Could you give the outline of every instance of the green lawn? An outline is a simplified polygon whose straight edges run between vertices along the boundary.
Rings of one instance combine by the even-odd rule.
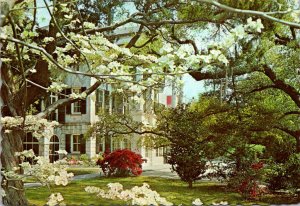
[[[98,167],[89,167],[85,168],[79,167],[69,167],[67,170],[68,173],[73,173],[75,175],[91,174],[98,173],[99,175],[100,171],[100,168]]]
[[[76,181],[71,183],[65,187],[61,186],[51,190],[54,192],[59,192],[64,196],[66,205],[81,205],[79,204],[90,205],[92,204],[97,205],[124,205],[125,202],[116,200],[115,201],[98,198],[85,192],[84,189],[87,186],[95,186],[107,189],[106,185],[111,182],[118,182],[124,185],[126,189],[137,185],[141,186],[143,182],[147,182],[153,190],[158,191],[162,196],[167,198],[167,200],[177,205],[179,204],[190,205],[194,199],[199,198],[206,204],[211,204],[212,202],[227,201],[231,204],[236,204],[251,205],[256,203],[261,205],[289,203],[295,203],[295,199],[288,198],[269,196],[260,201],[254,202],[244,201],[239,194],[227,191],[226,190],[225,186],[219,183],[207,182],[200,182],[195,184],[193,189],[189,189],[184,183],[179,180],[167,179],[152,177],[147,177],[139,176],[141,177],[117,178],[107,178],[101,177],[93,179]],[[26,188],[26,195],[29,200],[30,204],[43,205],[47,202],[47,197],[51,194],[46,188]]]

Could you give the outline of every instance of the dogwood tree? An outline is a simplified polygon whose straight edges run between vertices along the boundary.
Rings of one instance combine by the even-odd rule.
[[[229,70],[231,63],[235,61],[235,57],[243,55],[244,48],[250,45],[260,48],[260,41],[255,43],[254,39],[259,39],[266,27],[280,28],[271,36],[277,38],[279,43],[283,41],[289,43],[289,39],[296,38],[297,30],[300,26],[297,19],[296,2],[284,0],[276,1],[253,1],[237,3],[230,0],[219,2],[212,0],[132,1],[128,1],[128,7],[121,1],[113,4],[109,1],[96,9],[88,7],[87,1],[44,1],[30,0],[18,0],[16,1],[1,1],[1,30],[0,39],[2,44],[1,53],[2,64],[1,68],[2,82],[1,95],[3,103],[2,112],[4,127],[2,131],[2,153],[1,158],[2,166],[8,171],[20,165],[20,158],[14,154],[22,151],[22,138],[28,131],[35,131],[39,135],[38,131],[45,131],[47,124],[43,119],[58,107],[73,103],[89,95],[103,83],[114,83],[120,92],[133,92],[137,94],[150,87],[155,87],[165,83],[164,79],[171,79],[186,73],[191,73],[198,79],[213,79],[228,78],[230,71],[232,76],[240,76],[255,71],[251,66],[243,67],[245,63],[240,63],[240,68],[235,70]],[[96,79],[95,83],[80,94],[62,95],[64,77],[69,74],[92,77]],[[4,205],[27,205],[22,182],[17,180],[1,182],[5,192]],[[50,91],[65,97],[32,116],[27,116],[28,108],[41,97],[47,95]],[[263,65],[265,75],[274,83],[275,87],[287,93],[299,107],[299,92],[292,89],[286,90],[286,83],[277,79],[270,65]],[[117,29],[133,26],[138,28],[125,45],[121,46],[115,44]],[[214,35],[218,35],[220,39],[208,47],[196,41],[198,34],[204,31],[214,41]],[[40,27],[38,17],[41,8],[45,9],[50,17],[47,27]],[[291,37],[275,36],[286,32],[286,28],[290,28]],[[148,77],[138,81],[136,75],[144,75]],[[139,95],[132,97],[137,101],[142,101]],[[30,122],[33,118],[38,123],[39,127]],[[92,16],[106,17],[97,21]],[[51,196],[61,199],[58,194]],[[42,136],[48,137],[42,132]]]

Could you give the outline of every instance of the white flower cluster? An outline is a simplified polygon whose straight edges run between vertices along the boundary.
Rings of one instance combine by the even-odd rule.
[[[62,201],[64,200],[63,195],[62,197],[61,193],[53,193],[49,196],[49,200],[46,204],[46,205],[51,206],[57,206],[57,205],[61,206],[65,205]]]
[[[198,206],[203,205],[202,201],[198,198],[196,199],[192,202],[192,205],[194,206]]]
[[[67,155],[69,153],[65,150],[57,150],[59,151],[54,151],[59,154]]]
[[[58,82],[52,82],[50,86],[48,87],[48,91],[53,92],[61,92],[63,89],[68,87],[68,85]]]
[[[5,197],[6,195],[6,194],[3,188],[1,186],[0,188],[0,195],[1,197]]]
[[[185,72],[189,68],[199,67],[200,64],[220,63],[228,66],[229,62],[226,56],[231,47],[235,44],[240,40],[246,39],[249,34],[247,32],[261,33],[264,27],[260,19],[253,21],[251,17],[247,19],[247,25],[239,25],[229,31],[231,32],[223,38],[223,41],[219,43],[215,43],[206,55],[196,55],[191,53],[185,46],[186,45],[181,45],[175,52],[170,43],[164,44],[160,50],[160,54],[162,55],[158,60],[158,64],[162,67],[167,68],[172,72],[176,70],[173,69],[177,68],[176,72]],[[186,66],[180,66],[184,64]]]
[[[214,202],[213,201],[212,205],[228,205],[228,202],[226,201],[222,201],[218,203]]]
[[[256,32],[261,33],[261,32],[264,27],[261,21],[261,19],[258,19],[255,21],[252,20],[252,17],[251,17],[247,19],[247,23],[246,28],[254,32]]]
[[[43,42],[46,43],[51,42],[55,40],[53,37],[44,37]]]
[[[22,162],[19,166],[21,167],[19,168],[14,168],[14,170],[19,170],[20,168],[24,171],[22,175],[18,174],[13,171],[4,172],[3,174],[8,178],[13,179],[21,179],[27,177],[32,177],[42,184],[43,186],[53,184],[66,186],[71,178],[73,177],[73,173],[67,173],[66,168],[67,170],[67,167],[64,163],[63,161],[57,161],[53,163],[50,163],[48,158],[42,157],[36,157],[33,152],[32,150],[26,150],[22,152],[18,152],[14,155],[22,157],[20,158],[24,160],[24,157],[29,158],[30,158],[35,162],[37,162],[35,164],[31,164],[28,162]]]
[[[162,197],[155,191],[151,190],[149,185],[145,183],[141,186],[140,187],[136,186],[132,188],[129,190],[123,190],[123,186],[119,183],[110,183],[108,184],[109,190],[106,192],[99,188],[91,186],[86,187],[85,190],[86,192],[94,194],[97,194],[97,196],[108,199],[120,199],[126,201],[130,201],[131,199],[131,204],[134,205],[163,205],[167,206],[169,205],[173,205],[172,203],[167,201],[166,199]]]
[[[24,150],[23,152],[17,152],[16,151],[15,156],[20,156],[28,158],[32,158],[36,156],[35,155],[32,149],[28,150]]]
[[[25,120],[25,124],[24,131],[27,132],[32,132],[32,135],[38,139],[43,137],[47,138],[51,138],[52,137],[54,133],[53,129],[54,127],[59,125],[59,123],[55,121],[50,122],[46,119],[39,118],[33,115],[27,115]],[[17,116],[15,117],[1,117],[1,123],[4,129],[5,129],[5,133],[9,133],[11,130],[19,128],[23,125],[24,118],[22,117]]]
[[[75,99],[85,99],[87,96],[88,95],[84,92],[80,93],[79,94],[77,93],[72,93],[70,94],[70,98]]]
[[[192,205],[194,206],[199,206],[203,205],[203,202],[198,198],[196,199],[192,202]],[[228,205],[228,202],[226,201],[222,201],[218,203],[214,202],[213,201],[212,205]]]

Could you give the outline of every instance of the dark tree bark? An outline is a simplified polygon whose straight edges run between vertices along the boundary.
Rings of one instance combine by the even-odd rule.
[[[1,133],[2,137],[2,154],[6,154],[1,156],[2,167],[6,170],[11,170],[14,168],[12,167],[16,167],[20,164],[20,160],[19,158],[15,156],[15,152],[18,152],[23,150],[22,142],[22,138],[24,134],[22,131],[18,131],[12,130],[12,132],[10,133]],[[24,206],[28,205],[28,202],[25,196],[25,192],[23,182],[19,180],[18,181],[12,180],[6,180],[3,176],[2,187],[7,195],[3,198],[3,204],[9,206]]]
[[[193,182],[191,181],[188,182],[188,187],[191,188],[193,187]]]

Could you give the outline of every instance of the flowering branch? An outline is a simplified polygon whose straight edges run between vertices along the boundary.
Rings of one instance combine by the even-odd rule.
[[[289,10],[287,11],[265,12],[250,10],[246,10],[234,8],[220,3],[216,1],[212,0],[198,0],[198,2],[201,2],[210,4],[227,11],[231,12],[244,14],[257,16],[271,21],[280,23],[291,27],[298,28],[298,29],[300,28],[300,24],[298,23],[287,21],[271,16],[269,15],[276,14],[284,14],[292,11]]]

